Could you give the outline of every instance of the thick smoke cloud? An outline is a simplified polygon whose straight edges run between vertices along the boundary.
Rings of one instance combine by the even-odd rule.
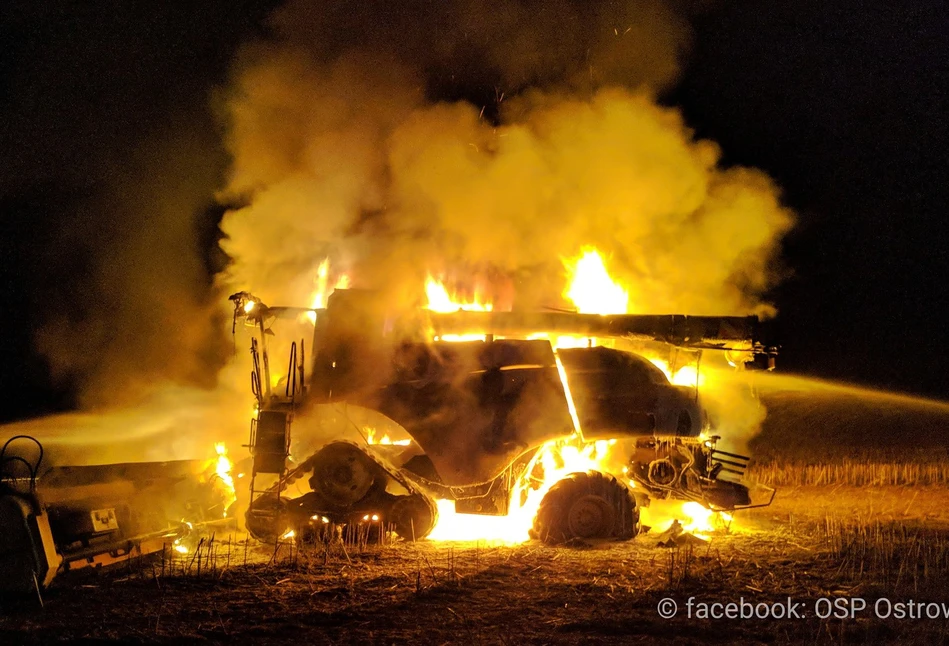
[[[54,379],[80,383],[80,407],[89,408],[136,400],[161,386],[173,383],[212,387],[231,347],[222,334],[227,324],[210,283],[199,246],[198,222],[215,178],[215,168],[201,165],[208,159],[202,142],[172,135],[150,143],[112,175],[112,185],[78,206],[73,216],[60,227],[52,244],[41,252],[46,266],[54,268],[58,278],[44,293],[45,319],[33,335],[37,349],[48,359]]]
[[[480,2],[458,2],[436,5],[389,5],[381,19],[372,3],[353,5],[292,3],[275,16],[275,38],[244,50],[225,101],[233,173],[224,195],[245,197],[248,205],[225,214],[225,249],[234,261],[223,280],[231,287],[251,290],[269,302],[306,302],[320,261],[326,255],[359,286],[380,288],[409,300],[420,293],[426,273],[485,272],[514,284],[519,302],[559,306],[563,280],[562,258],[578,254],[582,245],[595,245],[611,257],[611,269],[630,287],[632,311],[707,314],[769,311],[759,298],[775,278],[772,267],[776,241],[792,222],[768,176],[753,169],[720,167],[718,146],[695,138],[676,110],[658,105],[654,97],[672,82],[688,40],[688,7],[652,2],[604,3],[506,3],[501,10]],[[492,88],[491,101],[479,102],[478,87]]]
[[[46,227],[37,272],[41,274],[35,342],[56,377],[79,387],[79,405],[88,409],[132,400],[169,383],[212,386],[231,349],[224,298],[229,291],[252,290],[271,304],[308,302],[322,258],[330,256],[334,271],[349,273],[355,286],[381,288],[404,303],[419,299],[426,273],[488,277],[496,291],[515,290],[518,304],[562,306],[563,258],[594,244],[610,255],[609,266],[630,289],[633,311],[721,313],[768,310],[759,299],[771,283],[774,243],[792,222],[769,178],[752,169],[720,167],[717,145],[695,139],[677,111],[655,100],[674,83],[689,46],[689,18],[701,3],[631,0],[624,2],[553,1],[331,2],[290,2],[270,16],[270,36],[246,45],[232,63],[230,79],[214,96],[230,160],[227,180],[221,178],[222,157],[204,100],[209,80],[189,73],[201,51],[172,46],[164,57],[131,61],[124,77],[105,70],[88,91],[93,107],[100,96],[122,96],[104,117],[67,94],[49,102],[49,123],[60,123],[62,105],[81,117],[60,126],[83,143],[61,164],[91,197],[78,199],[69,216]],[[212,286],[200,235],[216,187],[220,204],[243,204],[224,214],[222,248],[233,260]],[[96,30],[104,58],[149,34],[123,34],[128,15]],[[2,131],[31,167],[46,168],[43,146],[26,146],[32,132],[17,122]],[[246,373],[235,368],[218,382],[246,389]],[[58,65],[67,74],[75,57],[67,50]],[[160,412],[169,400],[159,391],[153,405]],[[175,36],[172,19],[161,22]]]

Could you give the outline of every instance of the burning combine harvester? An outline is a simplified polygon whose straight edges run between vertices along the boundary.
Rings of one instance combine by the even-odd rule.
[[[328,527],[394,533],[403,538],[540,540],[554,545],[577,539],[631,540],[640,531],[639,510],[653,499],[690,500],[716,512],[769,504],[771,499],[755,500],[741,479],[749,458],[720,450],[698,388],[701,361],[723,356],[736,369],[773,366],[773,353],[756,341],[757,317],[606,315],[553,311],[435,311],[423,308],[393,316],[375,292],[338,288],[321,308],[269,307],[248,292],[234,293],[235,319],[251,331],[252,387],[258,408],[249,439],[253,462],[245,526],[256,539],[270,541],[293,534],[299,539],[324,535]],[[462,531],[464,515],[474,515],[482,520]],[[272,368],[276,356],[287,369],[280,375]]]

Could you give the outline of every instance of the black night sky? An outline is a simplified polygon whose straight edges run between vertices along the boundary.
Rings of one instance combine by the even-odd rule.
[[[760,167],[776,179],[799,222],[783,242],[784,281],[770,295],[781,314],[770,326],[773,340],[782,346],[779,369],[947,399],[949,378],[943,364],[949,348],[943,313],[947,312],[949,169],[946,152],[949,95],[949,14],[944,3],[928,0],[898,6],[874,0],[868,3],[806,0],[793,3],[718,2],[693,20],[693,44],[679,85],[663,97],[664,104],[680,106],[697,134],[721,144],[725,162]],[[191,152],[164,189],[203,195],[193,235],[207,272],[207,288],[223,261],[216,247],[216,227],[222,211],[213,200],[227,166],[214,100],[239,45],[266,32],[265,19],[275,3],[250,0],[199,3],[196,8],[174,9],[146,2],[14,2],[0,8],[0,151],[0,287],[5,295],[2,320],[4,366],[0,378],[3,421],[73,407],[76,387],[68,378],[54,378],[34,346],[34,330],[51,324],[49,302],[76,308],[111,307],[76,289],[75,276],[91,270],[82,253],[63,256],[56,251],[73,238],[81,249],[93,227],[100,238],[121,246],[125,227],[148,226],[122,217],[99,217],[118,203],[114,190],[135,191],[136,179],[149,176],[151,142],[173,137],[187,141]],[[470,99],[495,91],[472,82]]]

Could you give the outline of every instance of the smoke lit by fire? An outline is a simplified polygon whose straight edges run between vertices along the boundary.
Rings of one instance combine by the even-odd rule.
[[[398,15],[381,22],[369,7],[313,10],[307,2],[293,2],[280,12],[274,37],[242,55],[226,97],[227,146],[234,162],[224,195],[241,196],[247,204],[224,215],[222,245],[233,260],[222,279],[228,287],[266,295],[270,303],[301,303],[312,295],[312,277],[325,257],[351,277],[352,286],[377,289],[404,305],[426,297],[434,310],[463,305],[486,307],[492,299],[473,294],[478,286],[493,294],[501,283],[512,286],[519,305],[564,307],[561,258],[574,258],[583,244],[597,247],[598,255],[583,248],[575,268],[581,278],[610,271],[618,280],[599,296],[579,288],[565,297],[582,311],[604,309],[588,298],[609,298],[609,311],[666,312],[729,314],[769,310],[759,297],[773,281],[771,254],[792,220],[770,179],[758,170],[722,166],[717,145],[696,138],[675,109],[659,106],[651,97],[675,75],[676,44],[684,42],[684,23],[671,5],[644,12],[636,1],[590,6],[581,19],[567,3],[551,5],[545,21],[515,1],[499,12],[462,0],[444,5],[458,20],[447,25],[439,12],[418,12],[407,26]],[[487,88],[497,89],[494,105],[458,99],[457,85],[471,87],[505,69]],[[459,285],[462,297],[424,287],[428,274],[454,286],[476,272],[488,285]],[[586,25],[569,44],[561,37],[564,24]],[[442,70],[450,70],[453,90],[443,93]]]

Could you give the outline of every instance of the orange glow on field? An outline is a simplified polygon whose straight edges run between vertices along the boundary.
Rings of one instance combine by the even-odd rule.
[[[599,252],[594,248],[585,248],[578,258],[564,262],[568,277],[568,286],[563,293],[564,297],[573,302],[579,313],[602,314],[627,314],[629,303],[628,292],[619,284],[612,279]]]
[[[473,301],[460,301],[451,295],[443,283],[429,275],[426,281],[425,289],[428,302],[427,309],[437,312],[446,313],[456,312],[460,310],[490,312],[494,307],[476,292]]]
[[[613,441],[600,441],[584,444],[576,436],[566,440],[552,441],[543,445],[529,463],[523,477],[513,487],[510,504],[510,513],[506,516],[494,516],[457,514],[453,500],[437,500],[439,517],[437,525],[428,538],[435,541],[459,541],[482,540],[492,543],[505,544],[517,544],[529,540],[529,532],[541,501],[553,485],[571,473],[593,470],[605,471],[604,465],[608,462]]]

